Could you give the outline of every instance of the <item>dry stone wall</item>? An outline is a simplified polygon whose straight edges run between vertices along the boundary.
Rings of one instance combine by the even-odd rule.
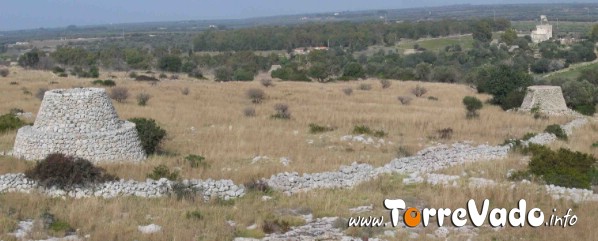
[[[78,88],[74,89],[61,89],[46,91],[34,125],[22,127],[18,131],[12,154],[17,157],[29,160],[37,160],[45,158],[48,154],[61,153],[87,159],[93,162],[118,161],[139,161],[144,160],[146,156],[140,143],[134,123],[119,120],[111,101],[103,88]]]

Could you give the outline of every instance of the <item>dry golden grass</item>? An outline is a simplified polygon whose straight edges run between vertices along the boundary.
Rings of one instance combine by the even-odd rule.
[[[103,165],[123,178],[143,179],[155,165],[164,164],[174,168],[181,168],[184,178],[231,178],[236,182],[245,182],[254,178],[269,176],[282,171],[315,172],[336,169],[340,166],[358,162],[382,165],[391,160],[400,146],[413,153],[435,142],[447,142],[469,140],[478,143],[498,144],[509,138],[520,137],[528,132],[542,131],[548,124],[565,122],[566,118],[555,118],[548,120],[535,120],[529,115],[504,112],[495,106],[487,105],[480,111],[481,118],[467,121],[461,100],[465,95],[473,95],[485,100],[490,96],[476,94],[473,89],[463,85],[432,83],[402,82],[395,81],[389,89],[383,89],[376,80],[365,81],[374,87],[369,91],[355,90],[352,96],[346,96],[341,89],[348,87],[356,88],[360,82],[344,82],[325,84],[286,82],[278,82],[275,87],[265,88],[261,87],[258,81],[250,82],[215,83],[210,81],[164,81],[155,86],[126,79],[126,73],[111,73],[101,77],[105,79],[110,75],[117,75],[117,85],[129,88],[132,97],[125,103],[114,103],[121,118],[146,117],[155,119],[169,133],[163,149],[179,155],[169,156],[153,156],[142,165]],[[0,114],[16,107],[35,113],[39,107],[40,101],[34,97],[23,94],[22,87],[35,94],[39,88],[66,88],[76,86],[90,86],[91,79],[59,78],[48,72],[12,69],[10,77],[5,79],[0,86]],[[355,143],[340,142],[340,137],[351,133],[355,125],[365,125],[375,129],[382,129],[389,134],[384,139],[394,143],[379,148]],[[182,159],[189,154],[204,155],[211,166],[208,170],[190,169]],[[413,96],[409,91],[418,84],[428,88],[428,94],[421,98],[415,98],[410,105],[401,105],[396,97],[403,95]],[[272,120],[273,106],[278,103],[289,104],[292,120]],[[263,88],[268,96],[262,104],[253,105],[244,94],[249,88]],[[322,134],[310,134],[307,127],[311,123],[334,126],[337,130]],[[0,148],[11,149],[16,131],[0,136]],[[452,140],[437,140],[437,130],[451,127],[454,131]],[[147,106],[137,106],[134,96],[142,92],[152,95]],[[245,117],[242,110],[249,106],[255,107],[257,116],[252,118]],[[271,157],[268,161],[250,166],[252,158],[259,155]],[[289,157],[292,161],[287,168],[278,162],[280,157]],[[191,93],[186,96],[181,94],[181,89],[188,87]],[[428,96],[438,97],[438,101],[428,100]],[[11,81],[16,81],[20,85],[7,85]],[[49,84],[49,80],[59,84]]]
[[[184,178],[229,178],[238,183],[284,171],[313,172],[337,169],[339,165],[362,162],[378,165],[389,162],[393,158],[398,147],[402,146],[414,152],[434,142],[450,142],[464,140],[494,144],[502,143],[504,139],[523,136],[526,132],[540,132],[549,124],[566,122],[568,118],[552,118],[548,120],[535,120],[529,115],[505,112],[496,107],[487,105],[480,112],[480,119],[467,121],[461,99],[467,95],[475,95],[482,99],[489,99],[466,86],[434,83],[396,82],[388,89],[383,90],[375,80],[365,81],[375,87],[369,91],[355,90],[352,96],[343,95],[342,89],[348,86],[356,87],[361,83],[345,82],[327,84],[278,82],[274,88],[264,88],[268,97],[263,104],[253,105],[245,96],[245,90],[252,88],[262,88],[258,82],[238,83],[215,83],[208,81],[164,81],[155,86],[126,79],[124,73],[111,73],[119,76],[116,84],[129,88],[133,97],[142,91],[153,95],[146,107],[138,106],[133,98],[126,103],[114,103],[121,118],[140,117],[154,118],[170,134],[164,145],[166,150],[179,155],[153,156],[141,165],[107,164],[101,165],[121,177],[142,180],[155,165],[165,164],[173,168],[180,168]],[[38,217],[46,210],[67,222],[81,235],[91,234],[90,240],[229,240],[240,234],[263,235],[260,230],[265,219],[289,215],[294,210],[313,213],[315,217],[334,216],[349,218],[349,208],[373,204],[375,209],[371,214],[388,216],[388,211],[383,209],[382,202],[385,198],[403,198],[409,206],[447,208],[464,207],[470,198],[479,202],[487,198],[491,200],[491,207],[513,208],[519,199],[525,198],[530,206],[538,206],[547,212],[553,208],[564,210],[571,207],[579,218],[578,224],[570,228],[506,228],[498,233],[485,227],[480,230],[479,240],[589,240],[598,236],[595,227],[598,203],[573,204],[567,201],[554,201],[537,185],[524,186],[511,190],[504,186],[481,188],[454,188],[425,185],[402,185],[402,176],[388,175],[350,189],[336,190],[318,190],[288,197],[276,192],[267,194],[274,198],[268,202],[261,201],[262,193],[250,192],[244,197],[231,202],[218,201],[204,202],[178,201],[173,198],[147,199],[129,197],[106,200],[93,198],[81,199],[54,199],[34,194],[0,193],[0,229],[0,239],[11,240],[6,233],[14,230],[17,221]],[[52,73],[12,69],[10,77],[0,81],[0,114],[16,107],[35,113],[41,101],[22,93],[23,86],[34,93],[39,87],[61,88],[90,85],[90,80],[52,77]],[[448,169],[445,173],[459,175],[463,172],[503,182],[507,170],[522,168],[521,156],[513,155],[505,160],[470,164]],[[389,135],[383,139],[396,143],[379,148],[357,144],[341,143],[339,138],[350,133],[355,125],[367,125],[374,129],[384,129]],[[400,95],[407,95],[418,83],[430,90],[426,96],[437,96],[439,101],[417,98],[409,105],[401,105],[396,98]],[[0,156],[0,173],[24,171],[32,163]],[[205,169],[191,169],[182,159],[188,154],[202,154],[212,167]],[[289,121],[270,119],[275,103],[288,103],[293,118]],[[137,225],[160,224],[164,232],[152,235],[142,235],[137,230]],[[309,123],[335,126],[337,130],[322,134],[308,134]],[[16,131],[0,135],[0,150],[11,149]],[[448,127],[454,130],[452,141],[433,138],[437,130]],[[258,116],[251,118],[244,117],[242,111],[246,106],[254,106]],[[268,155],[272,160],[250,165],[251,159],[257,155]],[[584,135],[578,134],[569,141],[570,145],[583,146]],[[346,232],[361,237],[373,230],[352,228]],[[278,163],[278,157],[289,157],[293,162],[287,168]],[[186,212],[201,211],[202,219],[186,218]],[[420,236],[423,241],[434,229],[424,229]],[[245,231],[246,226],[258,224],[258,231]],[[189,96],[181,95],[180,90],[187,87],[191,90]],[[236,221],[237,228],[229,227],[227,220]],[[18,81],[19,85],[8,85],[9,81]],[[60,82],[50,86],[49,81]]]

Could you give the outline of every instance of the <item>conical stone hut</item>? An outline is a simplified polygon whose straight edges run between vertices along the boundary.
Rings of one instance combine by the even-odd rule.
[[[73,89],[59,89],[47,91],[45,94],[33,126],[26,126],[19,129],[16,138],[13,150],[14,156],[28,160],[39,160],[45,158],[48,154],[59,153],[84,158],[93,162],[109,162],[120,161],[137,162],[145,159],[146,157],[136,131],[135,124],[127,121],[119,120],[111,101],[104,89],[100,88],[75,88]]]

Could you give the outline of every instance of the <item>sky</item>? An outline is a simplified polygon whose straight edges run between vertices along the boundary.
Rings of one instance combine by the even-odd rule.
[[[294,14],[343,11],[364,10],[391,9],[438,6],[460,4],[497,4],[570,2],[566,0],[487,0],[481,1],[465,0],[325,0],[166,0],[2,0],[0,4],[0,31],[37,28],[64,27],[70,25],[76,25],[80,26],[100,24],[190,20],[231,19],[239,19],[255,17]],[[597,2],[598,0],[577,0],[574,2]]]

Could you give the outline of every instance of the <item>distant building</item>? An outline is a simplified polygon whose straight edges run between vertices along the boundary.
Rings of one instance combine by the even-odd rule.
[[[552,25],[549,24],[546,16],[541,14],[540,19],[540,25],[536,25],[536,30],[532,31],[531,36],[532,42],[537,43],[543,42],[548,40],[553,37],[553,32]]]
[[[293,50],[293,54],[298,55],[305,55],[310,53],[311,51],[316,50],[322,50],[326,51],[330,48],[326,47],[306,47],[304,48],[297,48]]]

